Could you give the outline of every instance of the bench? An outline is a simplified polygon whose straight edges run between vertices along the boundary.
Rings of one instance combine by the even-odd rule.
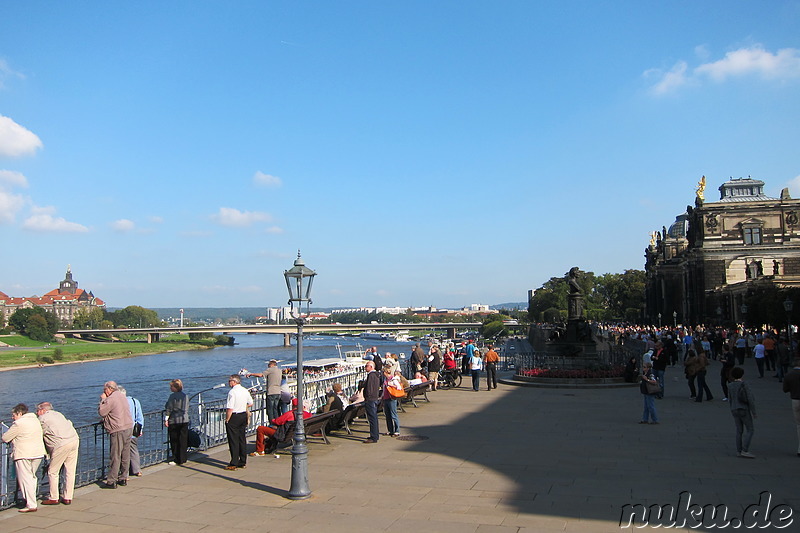
[[[328,423],[336,416],[341,415],[343,411],[337,410],[333,410],[328,412],[314,415],[304,420],[304,428],[307,441],[321,441],[327,444],[331,444],[326,433]],[[295,428],[295,421],[290,421],[285,424],[286,428],[286,439],[278,444],[278,448],[284,448],[293,443]]]
[[[352,435],[351,425],[353,424],[356,418],[366,416],[365,404],[363,401],[356,403],[350,404],[345,408],[342,419],[342,424],[348,435]]]
[[[425,402],[431,402],[427,396],[427,392],[432,384],[428,381],[425,382],[410,386],[406,390],[406,395],[398,404],[403,412],[405,411],[402,404],[410,402],[415,408],[418,407],[415,398],[423,395]]]

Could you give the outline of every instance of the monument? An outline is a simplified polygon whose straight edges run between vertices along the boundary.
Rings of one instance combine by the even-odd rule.
[[[568,274],[568,314],[566,326],[547,333],[545,330],[531,328],[530,342],[540,361],[547,366],[568,370],[585,369],[599,366],[601,362],[598,354],[597,345],[585,316],[585,308],[583,291],[579,282],[581,272],[578,267],[572,267]]]

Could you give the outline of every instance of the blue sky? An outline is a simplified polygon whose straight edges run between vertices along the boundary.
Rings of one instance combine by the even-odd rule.
[[[113,306],[280,306],[287,298],[283,275],[300,249],[308,266],[318,271],[313,302],[319,306],[459,306],[525,300],[527,291],[575,266],[600,274],[641,267],[649,233],[669,224],[692,202],[699,177],[708,176],[707,201],[718,198],[717,188],[731,176],[764,179],[767,193],[777,197],[784,186],[800,197],[800,1],[555,2],[493,1],[70,2],[6,1],[0,7],[0,290],[12,296],[41,294],[55,287],[70,263],[78,284]]]

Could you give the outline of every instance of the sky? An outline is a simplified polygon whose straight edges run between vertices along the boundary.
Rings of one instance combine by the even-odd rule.
[[[56,287],[70,264],[75,281],[113,307],[278,307],[288,299],[283,276],[300,251],[307,266],[317,272],[312,299],[318,307],[401,306],[449,307],[526,301],[528,292],[575,266],[599,274],[642,268],[650,232],[671,224],[694,200],[698,180],[707,176],[706,202],[718,199],[717,187],[730,178],[751,177],[765,181],[765,193],[777,197],[786,186],[794,198],[800,195],[800,1],[435,1],[147,1],[131,2],[8,0],[0,3],[0,290],[11,296],[38,296]]]

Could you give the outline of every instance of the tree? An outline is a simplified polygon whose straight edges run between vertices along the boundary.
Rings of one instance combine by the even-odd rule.
[[[55,314],[47,311],[40,307],[18,309],[13,313],[9,319],[9,326],[19,333],[35,340],[47,341],[52,339],[54,334],[59,330],[59,321]]]
[[[96,307],[89,308],[81,307],[74,315],[72,327],[75,329],[87,329],[100,328],[105,320],[106,313],[102,308]]]
[[[156,311],[146,309],[140,306],[128,306],[128,307],[109,313],[108,317],[112,322],[115,327],[123,327],[132,328],[161,326],[161,322]]]
[[[586,318],[596,320],[618,319],[638,315],[638,311],[644,304],[645,272],[640,270],[627,270],[620,274],[605,274],[597,276],[592,272],[582,272],[579,282],[583,294],[585,314]],[[557,322],[566,319],[569,293],[568,273],[561,277],[553,277],[538,289],[529,303],[528,315],[532,321]]]

